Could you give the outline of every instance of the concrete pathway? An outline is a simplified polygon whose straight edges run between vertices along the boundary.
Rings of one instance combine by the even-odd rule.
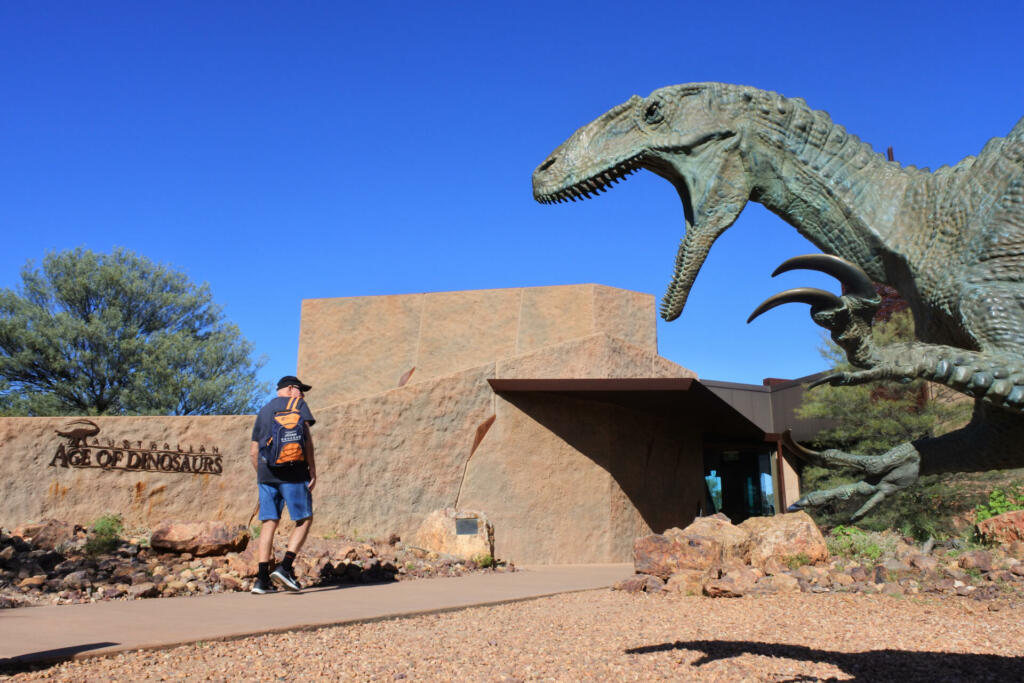
[[[102,602],[78,605],[52,606],[0,610],[0,670],[25,663],[62,660],[142,649],[166,647],[199,641],[227,639],[273,632],[387,619],[537,598],[561,593],[604,588],[634,572],[631,564],[561,565],[524,567],[515,573],[473,574],[464,577],[424,579],[365,586],[336,586],[308,589],[296,594],[280,591],[274,594],[229,593],[208,596]]]

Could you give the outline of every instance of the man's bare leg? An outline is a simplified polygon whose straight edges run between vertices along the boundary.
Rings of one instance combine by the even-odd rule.
[[[305,542],[311,526],[312,517],[307,518],[296,522],[295,527],[290,535],[288,545],[288,550],[296,554],[298,554]]]
[[[267,520],[262,522],[259,539],[257,561],[260,562],[273,562],[273,539],[280,520]],[[306,537],[304,533],[303,540]]]

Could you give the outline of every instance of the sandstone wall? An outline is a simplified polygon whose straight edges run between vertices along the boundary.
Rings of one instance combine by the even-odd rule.
[[[704,496],[699,431],[596,403],[540,397],[509,401],[496,397],[485,380],[497,377],[595,377],[692,376],[690,372],[645,349],[602,334],[554,345],[526,354],[315,411],[320,483],[317,496],[317,525],[321,531],[378,536],[394,533],[409,539],[429,512],[446,506],[480,510],[495,524],[495,549],[501,558],[533,563],[627,561],[634,536],[690,522]]]
[[[245,524],[254,506],[253,473],[248,454],[252,416],[209,416],[201,417],[89,417],[100,432],[86,439],[84,448],[75,448],[67,437],[58,436],[75,418],[0,418],[0,439],[5,457],[0,460],[0,489],[5,503],[0,508],[0,525],[10,527],[26,521],[52,517],[86,524],[109,512],[121,513],[129,525],[149,526],[168,518],[191,520],[216,519]]]
[[[500,557],[535,563],[592,563],[629,561],[634,538],[692,521],[703,498],[703,468],[700,433],[601,403],[537,394],[496,400],[496,420],[470,461],[458,507],[484,511],[495,528],[495,552]]]
[[[404,377],[412,384],[601,332],[656,354],[655,300],[651,295],[591,284],[563,286],[303,300],[297,375],[314,386],[322,407],[384,392],[399,386]]]

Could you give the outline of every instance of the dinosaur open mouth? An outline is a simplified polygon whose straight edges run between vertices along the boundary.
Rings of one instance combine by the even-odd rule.
[[[616,184],[621,180],[643,167],[644,153],[640,153],[586,179],[552,193],[538,196],[535,200],[544,204],[549,204],[586,199],[601,192],[605,192],[611,184]]]

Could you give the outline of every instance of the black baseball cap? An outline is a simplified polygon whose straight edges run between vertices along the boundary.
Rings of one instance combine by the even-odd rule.
[[[295,376],[284,376],[277,382],[277,389],[281,389],[292,386],[298,386],[303,393],[308,392],[311,388],[311,386],[303,383]]]

